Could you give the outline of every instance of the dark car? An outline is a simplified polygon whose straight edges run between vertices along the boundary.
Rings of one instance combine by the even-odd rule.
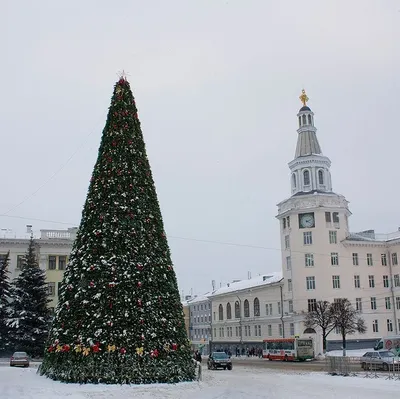
[[[224,370],[229,369],[227,370],[232,370],[232,363],[230,357],[224,352],[213,352],[209,357],[207,363],[207,365],[208,369],[212,369],[214,370],[218,368],[223,368]]]
[[[10,367],[17,366],[29,367],[29,358],[26,352],[15,352],[10,359]]]

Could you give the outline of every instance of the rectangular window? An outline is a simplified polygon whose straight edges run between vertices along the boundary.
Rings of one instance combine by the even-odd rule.
[[[272,336],[272,325],[268,325],[268,336]]]
[[[290,216],[287,216],[286,220],[287,218],[287,227],[290,228]]]
[[[389,288],[389,279],[388,275],[383,275],[383,284],[384,288]]]
[[[334,266],[338,266],[339,264],[339,260],[338,253],[334,252],[332,253],[331,254],[331,265]]]
[[[49,282],[48,285],[48,292],[49,296],[55,296],[55,282]]]
[[[258,336],[258,326],[256,325],[254,325],[254,335],[257,336]]]
[[[334,289],[340,289],[340,276],[336,275],[335,275],[333,276],[332,277],[332,284]]]
[[[271,304],[269,304],[269,311],[270,315],[273,315],[273,305]]]
[[[391,308],[391,298],[389,297],[385,297],[385,308],[388,310],[392,309]]]
[[[381,254],[381,262],[382,266],[387,266],[387,259],[386,254]]]
[[[362,298],[356,298],[356,309],[358,312],[362,312]]]
[[[316,310],[316,299],[308,299],[308,312],[311,312]]]
[[[5,261],[7,257],[7,254],[0,254],[0,265],[2,265]]]
[[[289,235],[286,235],[285,238],[285,249],[290,249],[290,239]]]
[[[375,310],[377,309],[376,302],[376,297],[371,297],[370,300],[371,306],[371,310]]]
[[[25,255],[17,255],[17,268],[18,270],[22,270],[23,266],[25,262]]]
[[[56,256],[52,256],[51,254],[48,258],[48,269],[51,270],[55,270],[56,268]]]
[[[313,254],[307,253],[305,255],[305,266],[308,267],[314,267],[314,258]]]
[[[261,336],[261,325],[258,325],[258,336]]]
[[[325,219],[326,223],[331,223],[331,213],[329,212],[325,212]]]
[[[371,253],[367,253],[367,265],[369,266],[373,266],[373,260],[372,255]]]
[[[287,256],[286,259],[286,267],[288,271],[291,270],[292,267],[291,262],[291,256]]]
[[[373,320],[373,326],[372,324],[373,328],[373,332],[377,333],[378,332],[379,332],[378,324],[378,320]]]
[[[358,257],[358,253],[354,253],[352,254],[353,264],[354,266],[358,266],[359,264]]]
[[[369,283],[369,287],[371,288],[375,288],[374,276],[373,275],[369,275],[368,277]]]
[[[400,297],[396,297],[396,309],[399,310],[400,310]]]
[[[387,319],[387,331],[389,332],[393,332],[393,326],[392,321],[391,319]]]
[[[329,243],[332,244],[337,244],[337,231],[329,231]]]
[[[269,304],[266,304],[265,307],[267,317],[269,314]]]
[[[289,313],[293,313],[293,300],[289,300],[288,303],[288,309]]]
[[[295,334],[295,332],[294,323],[290,323],[290,336],[294,336]]]
[[[332,220],[334,224],[339,224],[339,213],[337,212],[333,212],[332,215]]]
[[[354,287],[356,288],[360,288],[360,277],[359,275],[355,275],[354,278]]]
[[[65,270],[66,266],[66,256],[59,256],[59,265],[58,269],[61,270]]]
[[[251,334],[251,329],[249,325],[248,327],[248,335],[250,338]]]
[[[392,277],[394,277],[394,285],[395,287],[399,287],[400,285],[400,279],[399,274],[396,274]]]
[[[306,277],[306,284],[307,290],[315,290],[316,285],[315,282],[315,277],[313,276],[309,276],[311,277]]]
[[[288,292],[292,292],[293,288],[292,281],[291,279],[288,279]]]
[[[283,329],[282,324],[279,324],[279,336],[282,336],[283,334]]]
[[[392,265],[394,266],[398,265],[398,262],[397,253],[392,253],[391,255],[392,261]]]
[[[280,316],[281,312],[281,302],[279,302],[277,303],[278,309],[278,313]]]
[[[284,218],[282,219],[283,229],[286,229],[286,218]]]
[[[312,245],[312,232],[304,232],[303,235],[303,241],[304,245]]]

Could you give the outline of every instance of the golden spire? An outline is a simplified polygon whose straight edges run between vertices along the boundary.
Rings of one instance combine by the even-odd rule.
[[[304,89],[302,89],[302,93],[299,97],[299,98],[303,104],[303,106],[306,106],[306,104],[309,99]]]

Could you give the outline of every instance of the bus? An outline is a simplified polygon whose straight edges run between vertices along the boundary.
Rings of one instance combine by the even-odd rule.
[[[263,341],[264,345],[263,352],[263,357],[270,360],[293,361],[303,361],[314,358],[314,346],[313,339],[309,338],[281,338],[279,339],[266,339]]]

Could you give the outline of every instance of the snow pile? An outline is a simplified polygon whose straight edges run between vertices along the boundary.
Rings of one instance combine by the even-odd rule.
[[[375,350],[371,348],[372,349],[364,349],[350,350],[346,350],[346,357],[361,357],[367,352],[372,352]],[[326,356],[342,357],[343,355],[343,350],[335,350],[326,353]]]

